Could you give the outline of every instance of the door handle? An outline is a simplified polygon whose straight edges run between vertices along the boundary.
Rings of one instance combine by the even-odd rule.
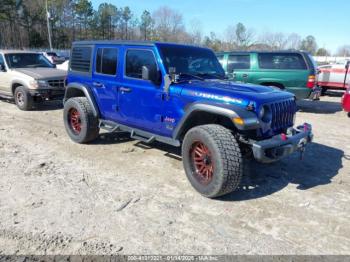
[[[93,82],[93,86],[96,87],[101,88],[105,86],[101,83],[99,82]]]
[[[129,93],[133,90],[131,88],[121,87],[120,86],[119,90],[124,93]]]
[[[247,78],[248,76],[248,74],[243,74],[242,76],[243,78]]]

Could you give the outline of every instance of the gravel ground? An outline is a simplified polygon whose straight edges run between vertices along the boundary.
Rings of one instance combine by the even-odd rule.
[[[207,199],[194,192],[185,176],[177,149],[156,143],[150,147],[129,139],[126,135],[102,134],[94,144],[80,145],[71,142],[64,130],[61,107],[53,103],[30,112],[19,111],[13,103],[0,99],[0,254],[48,254],[52,255],[85,254],[302,254],[350,254],[350,119],[341,111],[339,95],[323,97],[319,102],[301,101],[300,106],[301,110],[297,115],[297,123],[309,122],[314,126],[315,141],[307,150],[303,162],[297,154],[271,165],[252,164],[238,191],[217,200]]]

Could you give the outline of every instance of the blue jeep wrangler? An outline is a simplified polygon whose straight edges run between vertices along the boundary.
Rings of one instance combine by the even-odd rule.
[[[239,186],[243,173],[246,158],[253,157],[258,161],[265,163],[273,162],[296,151],[303,151],[307,143],[311,142],[313,135],[309,123],[293,129],[296,111],[295,97],[290,93],[267,87],[239,84],[225,80],[225,73],[213,52],[209,49],[192,46],[164,43],[106,41],[82,41],[73,44],[64,103],[64,123],[68,134],[72,140],[78,143],[86,143],[98,138],[100,128],[112,132],[130,132],[132,138],[148,143],[158,141],[178,147],[182,146],[182,155],[185,172],[191,184],[198,192],[207,197],[213,198],[232,192]]]

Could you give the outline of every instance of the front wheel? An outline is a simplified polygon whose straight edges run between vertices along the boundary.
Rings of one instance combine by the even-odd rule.
[[[195,127],[189,130],[185,136],[182,147],[182,151],[183,163],[186,174],[192,186],[202,195],[209,198],[215,198],[229,193],[235,190],[240,184],[243,173],[243,161],[240,148],[231,131],[219,125],[212,124]]]
[[[17,106],[20,110],[27,111],[32,109],[33,105],[33,98],[27,90],[23,86],[19,86],[15,89],[14,94],[14,99]]]
[[[63,117],[66,130],[71,139],[75,142],[80,143],[87,143],[92,141],[96,139],[99,135],[99,131],[98,118],[94,116],[91,106],[89,102],[86,97],[76,97],[74,98],[70,98],[64,105],[64,113]]]

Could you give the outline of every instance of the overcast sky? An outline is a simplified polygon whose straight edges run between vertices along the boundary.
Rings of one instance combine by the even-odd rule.
[[[350,44],[350,34],[349,30],[350,22],[350,0],[213,0],[109,0],[92,0],[94,7],[97,8],[100,3],[105,2],[111,3],[119,7],[129,6],[136,16],[140,16],[142,12],[146,9],[152,12],[158,8],[165,5],[182,13],[184,17],[184,20],[187,26],[194,20],[200,21],[204,35],[213,31],[217,32],[219,36],[223,35],[228,25],[233,25],[239,22],[243,23],[248,27],[254,28],[257,34],[267,31],[289,33],[297,33],[304,37],[310,33],[315,36],[320,47],[324,47],[335,52],[340,45]]]

